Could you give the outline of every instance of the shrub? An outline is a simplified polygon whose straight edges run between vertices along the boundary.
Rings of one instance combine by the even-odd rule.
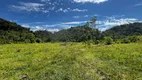
[[[37,38],[36,41],[37,43],[41,43],[43,41],[39,38]]]
[[[94,42],[95,44],[99,44],[101,42],[99,40],[95,40]]]
[[[113,39],[110,37],[105,37],[105,44],[108,45],[112,44],[113,43]]]
[[[141,40],[136,36],[131,36],[129,38],[131,43],[132,42],[137,42]]]
[[[30,43],[30,40],[29,39],[25,39],[25,43]]]
[[[129,38],[128,37],[123,39],[122,39],[121,43],[130,43],[131,42]]]
[[[37,41],[35,39],[31,39],[30,42],[31,43],[35,43]]]
[[[140,41],[139,37],[135,36],[130,36],[125,38],[121,40],[123,41],[120,43],[132,43],[130,42],[134,43]]]

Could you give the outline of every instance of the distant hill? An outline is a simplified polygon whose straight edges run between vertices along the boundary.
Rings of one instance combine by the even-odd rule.
[[[39,41],[40,39],[40,42],[50,42],[51,40],[51,38],[53,34],[50,32],[46,30],[37,30],[39,31],[35,31],[34,33],[36,37],[36,39],[37,37]]]
[[[116,26],[103,32],[104,35],[106,36],[110,36],[116,39],[121,38],[123,38],[127,36],[140,35],[142,35],[142,23],[129,23],[131,24],[119,25],[121,26]]]
[[[80,42],[90,40],[97,40],[101,38],[102,37],[100,31],[98,29],[94,29],[89,27],[86,25],[83,26],[71,27],[71,28],[64,30],[62,30],[53,34],[53,38],[54,40],[63,41]]]
[[[29,32],[30,31],[29,28],[26,28],[19,25],[14,22],[12,22],[5,20],[1,18],[0,19],[0,30],[6,31],[10,30],[9,31],[13,30],[12,31],[25,32]]]
[[[30,43],[35,42],[35,36],[31,30],[30,32],[30,29],[23,27],[13,22],[8,21],[1,18],[0,19],[0,42],[1,44],[10,43],[24,43],[22,42],[26,43]]]

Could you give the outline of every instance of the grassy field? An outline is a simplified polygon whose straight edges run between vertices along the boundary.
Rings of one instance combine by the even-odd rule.
[[[142,80],[142,43],[121,44],[105,45],[92,45],[88,46],[82,43],[66,43],[68,44],[62,43],[47,43],[45,44],[16,44],[4,45],[0,45],[0,80]]]

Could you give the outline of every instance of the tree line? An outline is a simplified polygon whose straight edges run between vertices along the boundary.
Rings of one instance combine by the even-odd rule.
[[[123,43],[136,42],[136,40],[138,40],[136,36],[141,35],[142,35],[142,23],[135,23],[127,24],[119,26],[116,26],[112,28],[102,32],[98,30],[98,29],[94,27],[90,27],[90,24],[88,23],[95,23],[95,18],[91,20],[92,21],[86,23],[86,24],[82,26],[72,27],[71,28],[62,30],[58,32],[52,33],[46,30],[41,30],[33,32],[29,30],[31,29],[23,27],[13,22],[8,21],[0,18],[0,44],[20,43],[34,43],[51,42],[81,42],[92,41],[96,44],[100,43],[102,41],[106,41],[106,44],[111,44],[113,42],[119,42]]]

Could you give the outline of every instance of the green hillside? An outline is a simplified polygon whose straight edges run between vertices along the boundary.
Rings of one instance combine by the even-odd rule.
[[[8,21],[0,18],[0,44],[4,44],[15,43],[31,43],[35,42],[35,36],[31,30],[30,32],[30,29],[23,27],[13,22]]]
[[[89,26],[85,25],[83,26],[71,27],[71,28],[64,30],[62,30],[53,34],[53,40],[56,40],[64,42],[66,41],[71,42],[81,42],[91,40],[98,40],[102,38],[101,32],[97,29],[90,28]]]
[[[107,30],[103,32],[105,36],[110,36],[114,38],[114,39],[123,38],[128,36],[132,36],[136,35],[139,36],[137,35],[142,35],[142,23],[129,23],[131,24],[127,24],[113,27],[112,28]]]

